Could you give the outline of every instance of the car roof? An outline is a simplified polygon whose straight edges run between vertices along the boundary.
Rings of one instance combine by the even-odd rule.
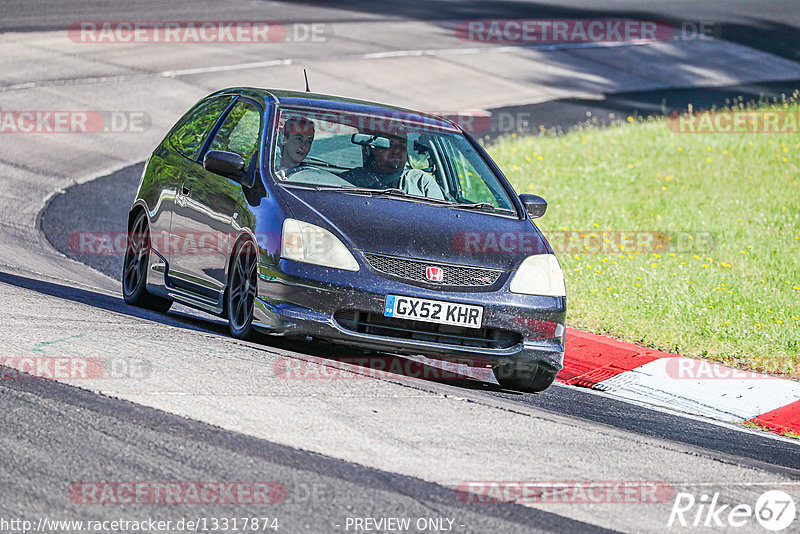
[[[396,116],[398,112],[402,113],[410,120],[423,120],[426,124],[447,130],[460,131],[460,128],[448,119],[432,114],[386,104],[337,96],[308,92],[246,87],[234,87],[218,91],[209,96],[224,94],[235,94],[252,98],[266,104],[273,103],[281,107],[299,107],[358,113],[373,114]]]

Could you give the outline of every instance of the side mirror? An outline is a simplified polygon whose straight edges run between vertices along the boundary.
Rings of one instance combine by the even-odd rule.
[[[533,219],[542,217],[545,213],[547,208],[547,202],[540,196],[528,194],[521,194],[520,199],[523,205],[530,216]]]
[[[244,168],[245,164],[243,158],[238,154],[231,152],[212,150],[206,153],[203,162],[203,166],[207,171],[239,181],[243,177],[245,169]]]

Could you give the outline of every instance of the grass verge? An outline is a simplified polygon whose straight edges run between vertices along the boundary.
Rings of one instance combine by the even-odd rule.
[[[547,214],[537,222],[559,256],[567,281],[569,299],[568,322],[570,326],[685,355],[703,357],[738,368],[796,377],[800,377],[800,135],[785,118],[800,117],[800,103],[795,99],[752,107],[746,111],[785,113],[780,133],[675,133],[664,118],[642,120],[634,117],[606,129],[589,127],[561,135],[503,138],[488,149],[518,192],[542,195],[549,203]],[[745,112],[741,105],[732,111]]]
[[[795,439],[800,439],[800,434],[792,431],[782,431],[776,430],[764,425],[754,423],[749,421],[744,422],[739,424],[746,428],[759,431],[775,433],[784,437]]]

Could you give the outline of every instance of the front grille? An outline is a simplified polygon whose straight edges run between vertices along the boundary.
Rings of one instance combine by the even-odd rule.
[[[521,342],[523,337],[519,334],[511,331],[492,328],[469,329],[462,327],[387,317],[379,313],[365,312],[354,310],[340,310],[334,314],[334,318],[343,328],[360,333],[400,339],[432,342],[456,346],[496,349],[503,349],[511,347]]]
[[[483,287],[493,285],[499,278],[503,271],[473,267],[455,266],[447,264],[439,264],[431,262],[364,253],[365,257],[373,268],[381,272],[411,281],[432,284],[437,284],[449,286],[472,287]],[[441,267],[443,274],[443,280],[439,282],[433,282],[426,277],[426,270],[428,266]]]

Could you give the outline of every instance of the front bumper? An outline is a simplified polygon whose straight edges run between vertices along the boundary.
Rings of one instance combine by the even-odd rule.
[[[258,297],[255,304],[253,325],[262,332],[293,337],[313,337],[364,348],[402,354],[417,354],[446,359],[475,359],[494,365],[508,363],[543,366],[556,370],[562,368],[564,351],[564,323],[566,312],[566,299],[562,297],[547,297],[515,294],[507,291],[508,280],[498,289],[471,292],[413,285],[386,278],[363,266],[359,272],[349,272],[280,259],[278,266],[259,266]],[[334,317],[339,311],[350,310],[382,316],[386,294],[403,295],[483,306],[483,327],[515,334],[518,341],[510,346],[499,348],[478,347],[360,332]]]

